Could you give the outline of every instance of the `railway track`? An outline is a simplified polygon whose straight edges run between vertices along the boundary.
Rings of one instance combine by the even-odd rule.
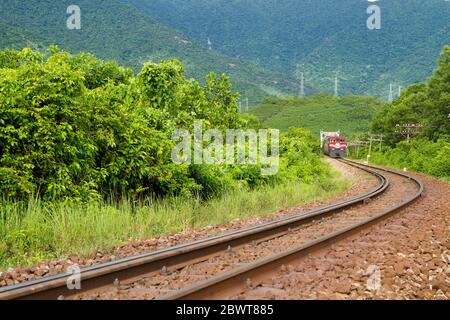
[[[343,201],[256,226],[238,230],[173,247],[104,264],[98,265],[81,270],[81,290],[70,290],[67,285],[70,275],[62,274],[3,288],[0,288],[0,300],[23,299],[78,299],[102,297],[102,293],[112,291],[116,294],[131,292],[145,292],[145,298],[170,299],[221,299],[231,297],[240,291],[270,274],[275,268],[285,265],[348,235],[376,222],[413,202],[422,194],[424,187],[421,181],[404,174],[342,160],[347,164],[365,171],[375,176],[379,182],[378,186],[366,194]],[[386,193],[390,186],[390,180],[387,175],[414,185],[415,192],[406,195],[393,206],[369,215],[360,214],[358,208],[366,206]],[[261,256],[255,255],[254,260],[242,262],[236,256],[245,256],[261,249],[268,254]],[[175,274],[177,279],[185,277],[186,281],[175,287],[160,285],[165,281],[169,283]],[[155,279],[159,281],[150,292],[143,287],[142,279]],[[228,266],[216,268],[225,262]],[[230,263],[234,258],[238,263]]]

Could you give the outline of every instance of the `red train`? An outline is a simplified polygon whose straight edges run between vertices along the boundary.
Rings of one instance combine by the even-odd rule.
[[[324,154],[334,158],[343,158],[347,157],[348,148],[347,141],[345,137],[341,135],[340,131],[336,132],[321,132],[321,146],[323,150]]]

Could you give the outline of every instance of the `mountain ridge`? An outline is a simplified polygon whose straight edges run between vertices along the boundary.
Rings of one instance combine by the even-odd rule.
[[[413,83],[424,81],[433,69],[435,58],[449,40],[450,30],[450,3],[442,0],[430,0],[425,2],[418,0],[404,0],[378,1],[374,3],[357,0],[342,0],[338,2],[331,0],[312,1],[308,0],[213,0],[121,0],[133,4],[148,15],[180,30],[205,44],[209,37],[216,48],[226,54],[257,61],[262,65],[298,78],[301,71],[305,74],[307,83],[320,91],[333,92],[335,73],[340,79],[341,94],[362,94],[375,95],[387,99],[389,83],[405,87]],[[381,8],[381,30],[369,30],[365,24],[368,18],[367,7],[375,4]]]
[[[284,95],[293,95],[297,89],[296,79],[260,66],[254,62],[228,56],[214,50],[210,51],[198,45],[197,41],[141,12],[131,4],[116,0],[97,2],[82,0],[77,2],[81,10],[81,30],[68,30],[66,24],[68,16],[66,9],[73,2],[64,0],[55,3],[49,0],[31,0],[24,2],[13,0],[5,0],[0,3],[0,12],[1,24],[9,31],[0,33],[0,44],[2,48],[10,47],[18,49],[28,45],[42,49],[51,44],[57,44],[63,49],[75,53],[82,51],[89,51],[103,59],[114,60],[138,70],[145,61],[150,60],[157,62],[164,59],[177,58],[186,66],[187,75],[202,80],[204,76],[211,71],[228,74],[233,82],[235,90],[242,92],[243,98],[249,97],[250,104],[256,104],[262,97],[273,94]]]

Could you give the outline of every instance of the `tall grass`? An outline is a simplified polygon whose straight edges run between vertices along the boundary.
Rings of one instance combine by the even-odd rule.
[[[213,224],[224,224],[234,219],[257,215],[265,215],[284,207],[288,207],[314,200],[321,199],[346,189],[349,182],[340,177],[332,180],[328,178],[313,184],[306,184],[299,182],[278,185],[274,187],[263,187],[257,190],[249,191],[242,190],[229,193],[220,198],[204,202],[198,199],[169,198],[162,200],[149,199],[133,206],[129,200],[114,204],[92,202],[84,204],[57,202],[53,203],[45,203],[37,199],[30,199],[27,203],[4,201],[0,206],[0,269],[22,265],[29,265],[48,258],[65,257],[72,254],[85,255],[99,250],[108,251],[114,246],[119,245],[131,240],[147,238],[176,231],[181,231]]]

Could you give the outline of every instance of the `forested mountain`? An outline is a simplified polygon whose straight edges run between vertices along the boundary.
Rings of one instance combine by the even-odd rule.
[[[368,30],[366,25],[368,2],[360,0],[276,0],[134,0],[76,1],[82,12],[82,30],[68,30],[66,26],[67,15],[66,10],[73,1],[1,0],[0,5],[0,48],[29,46],[42,50],[52,43],[72,52],[89,51],[104,59],[114,60],[138,70],[143,62],[150,59],[156,61],[173,57],[180,59],[186,67],[188,75],[200,79],[209,71],[226,72],[238,90],[254,104],[267,95],[277,96],[298,95],[299,73],[304,73],[307,86],[318,91],[333,92],[335,74],[339,77],[340,94],[367,94],[387,98],[389,85],[392,81],[396,93],[398,86],[406,87],[410,84],[423,81],[431,74],[436,56],[449,40],[450,30],[450,2],[443,0],[383,0],[375,2],[381,9],[382,25],[380,30]],[[208,40],[213,49],[209,51]]]
[[[43,50],[50,44],[57,44],[61,48],[72,52],[85,51],[91,52],[104,59],[114,60],[139,70],[145,60],[156,61],[174,57],[182,61],[186,67],[188,75],[200,79],[210,71],[229,74],[235,89],[243,93],[243,97],[250,97],[250,104],[255,104],[262,96],[292,94],[297,91],[297,84],[290,78],[283,74],[264,69],[255,63],[229,57],[216,51],[209,50],[184,34],[157,21],[141,12],[132,5],[118,0],[95,1],[83,0],[75,1],[81,10],[81,30],[68,30],[66,23],[69,16],[66,11],[73,1],[29,0],[25,1],[11,0],[1,0],[0,5],[0,48],[9,47],[19,49],[25,46]]]
[[[332,92],[336,73],[340,77],[341,94],[370,94],[387,98],[390,81],[396,87],[423,81],[431,74],[436,57],[444,45],[449,43],[450,29],[450,2],[443,0],[383,0],[373,3],[361,0],[166,0],[122,0],[132,3],[147,14],[195,38],[206,46],[209,38],[214,48],[227,54],[257,61],[264,65],[297,77],[300,72],[305,72],[307,83],[323,91]],[[381,10],[381,30],[368,30],[366,22],[369,16],[367,8],[375,3]]]

